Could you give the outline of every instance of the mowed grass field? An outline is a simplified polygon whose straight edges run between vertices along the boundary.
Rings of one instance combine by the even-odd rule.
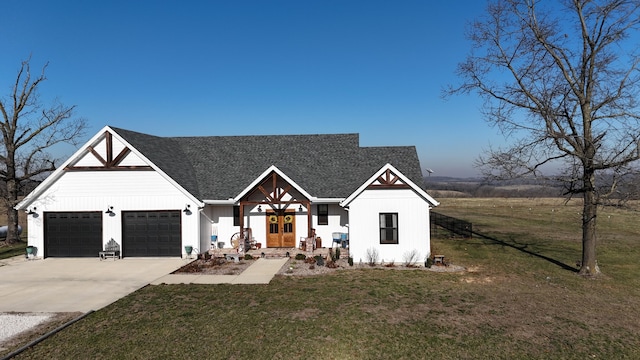
[[[453,263],[464,266],[468,271],[456,273],[439,273],[421,270],[384,269],[346,270],[314,277],[277,277],[268,285],[174,285],[148,286],[85,318],[23,353],[18,358],[50,359],[153,358],[262,359],[639,359],[640,355],[640,229],[637,210],[602,208],[599,219],[599,263],[604,275],[597,279],[587,279],[577,276],[575,262],[580,259],[580,205],[575,202],[565,204],[559,199],[437,199],[442,202],[436,211],[473,222],[474,230],[483,235],[468,239],[455,238],[442,231],[432,240],[434,253],[442,253]]]

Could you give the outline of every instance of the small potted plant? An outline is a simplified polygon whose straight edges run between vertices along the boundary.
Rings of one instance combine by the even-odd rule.
[[[188,245],[183,248],[185,248],[185,252],[186,252],[188,256],[191,256],[193,249],[193,247]]]
[[[26,249],[26,257],[29,258],[33,256],[35,252],[35,247],[33,246],[27,246]]]

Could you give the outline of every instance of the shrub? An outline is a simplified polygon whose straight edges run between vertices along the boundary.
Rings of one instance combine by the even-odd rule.
[[[306,259],[306,255],[302,254],[303,253],[299,253],[295,255],[295,260],[304,260]]]
[[[353,266],[353,259],[350,255],[348,258],[348,262],[349,266]]]
[[[417,261],[419,257],[418,255],[419,255],[418,251],[415,249],[412,250],[404,253],[403,257],[404,263],[406,267],[415,267]]]
[[[379,257],[378,250],[375,248],[369,248],[368,250],[367,248],[366,260],[369,265],[372,266],[376,265],[378,262]]]
[[[245,260],[252,260],[254,259],[252,255],[250,254],[245,254],[244,259]]]

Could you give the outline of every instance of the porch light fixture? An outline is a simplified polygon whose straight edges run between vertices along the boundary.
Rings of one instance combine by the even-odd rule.
[[[108,206],[107,211],[106,209],[105,214],[109,214],[111,216],[115,215],[115,214],[113,210],[113,206]]]
[[[302,205],[300,205],[298,211],[301,212],[303,211]]]
[[[184,210],[182,211],[188,215],[191,214],[190,205],[188,204],[186,204]]]
[[[257,209],[258,212],[262,212],[262,209],[260,204]]]
[[[31,209],[27,209],[27,215],[37,215],[36,210],[38,208],[34,207]]]

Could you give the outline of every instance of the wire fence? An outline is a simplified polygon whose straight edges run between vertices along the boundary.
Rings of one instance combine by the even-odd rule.
[[[448,216],[438,213],[432,211],[430,214],[431,230],[433,236],[437,226],[441,227],[449,231],[461,236],[465,238],[471,238],[473,230],[472,223],[463,220]]]

